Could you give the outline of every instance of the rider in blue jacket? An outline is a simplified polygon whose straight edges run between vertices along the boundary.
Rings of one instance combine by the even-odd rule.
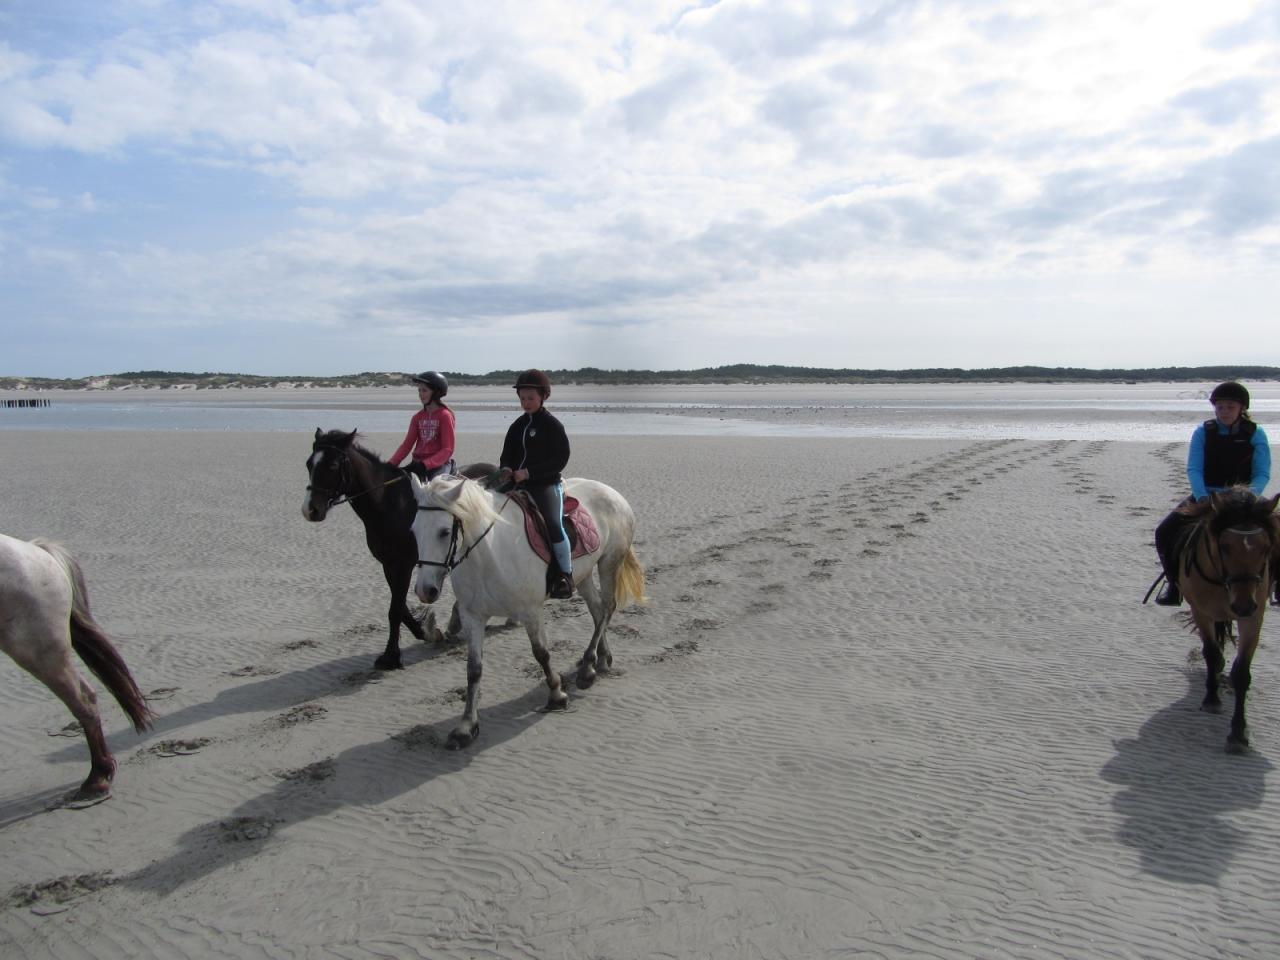
[[[1241,484],[1250,486],[1255,495],[1261,496],[1270,479],[1271,459],[1268,441],[1264,430],[1251,419],[1248,413],[1250,398],[1247,388],[1237,382],[1228,381],[1218,385],[1210,395],[1215,415],[1198,426],[1193,433],[1187,463],[1187,473],[1192,495],[1182,504],[1205,499],[1211,494]],[[1188,521],[1176,508],[1158,526],[1155,533],[1155,544],[1166,578],[1166,585],[1154,602],[1167,606],[1179,606],[1182,599],[1171,564],[1179,534]]]

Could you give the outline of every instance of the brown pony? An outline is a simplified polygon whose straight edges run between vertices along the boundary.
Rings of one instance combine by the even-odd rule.
[[[1207,675],[1202,710],[1217,713],[1223,710],[1218,687],[1225,662],[1224,645],[1232,620],[1237,624],[1236,657],[1229,673],[1235,701],[1226,748],[1229,753],[1244,753],[1248,748],[1244,705],[1251,681],[1250,664],[1257,646],[1271,588],[1273,553],[1280,549],[1280,518],[1274,514],[1280,495],[1262,500],[1246,487],[1235,487],[1178,509],[1191,520],[1181,544],[1177,585],[1190,606],[1190,617],[1200,634]]]

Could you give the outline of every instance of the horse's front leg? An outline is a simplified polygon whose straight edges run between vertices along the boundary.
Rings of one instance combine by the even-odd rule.
[[[405,624],[418,639],[424,639],[422,628],[408,610],[406,597],[413,571],[412,565],[389,563],[383,565],[384,576],[391,594],[388,610],[388,639],[384,652],[375,660],[375,667],[382,670],[403,669],[399,638],[401,623]]]
[[[482,675],[482,662],[485,619],[468,612],[460,612],[460,630],[468,644],[466,701],[462,718],[447,737],[446,748],[455,750],[469,746],[477,738],[480,726],[478,714],[479,688]]]
[[[1205,695],[1201,704],[1201,709],[1206,712],[1221,713],[1222,705],[1219,690],[1221,673],[1225,662],[1221,640],[1217,635],[1216,625],[1213,619],[1193,609],[1192,614],[1202,641],[1202,652],[1206,667],[1206,680]]]
[[[1256,617],[1246,621],[1239,621],[1239,635],[1237,643],[1237,653],[1230,672],[1230,677],[1235,699],[1226,749],[1228,753],[1245,753],[1249,746],[1245,715],[1246,699],[1251,683],[1251,661],[1259,640],[1262,616],[1260,612]]]
[[[530,641],[534,657],[543,670],[549,690],[549,695],[546,710],[566,709],[568,702],[568,694],[564,691],[560,675],[551,669],[550,656],[545,643],[545,631],[541,612],[526,622],[526,628]]]

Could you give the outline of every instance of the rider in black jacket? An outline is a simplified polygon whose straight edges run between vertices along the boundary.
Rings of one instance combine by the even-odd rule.
[[[542,406],[551,393],[551,382],[542,370],[532,369],[519,374],[515,385],[524,414],[515,420],[507,431],[500,460],[500,467],[510,470],[514,481],[529,492],[546,522],[551,548],[561,574],[551,585],[550,595],[554,598],[569,598],[573,592],[572,563],[569,543],[563,528],[563,486],[561,473],[569,460],[570,446],[563,424]]]

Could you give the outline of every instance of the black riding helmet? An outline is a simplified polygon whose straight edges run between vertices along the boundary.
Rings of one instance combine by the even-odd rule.
[[[438,400],[446,395],[448,391],[448,383],[446,378],[441,374],[435,371],[425,371],[411,378],[414,383],[427,386],[433,390],[434,399]]]
[[[1210,397],[1210,402],[1216,402],[1220,400],[1233,400],[1241,403],[1242,407],[1247,410],[1250,402],[1250,396],[1248,390],[1240,383],[1233,381],[1226,381],[1215,387]]]
[[[548,376],[542,371],[538,369],[529,369],[519,374],[514,386],[516,390],[527,387],[537,389],[545,401],[551,394],[551,382]]]

